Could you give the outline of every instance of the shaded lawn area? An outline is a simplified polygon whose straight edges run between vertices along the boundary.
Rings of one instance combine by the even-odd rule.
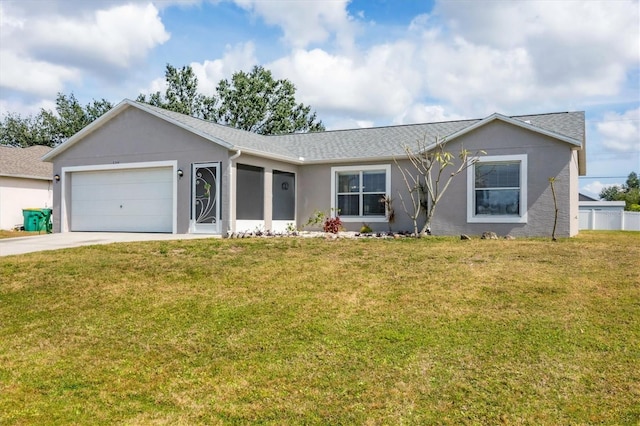
[[[0,258],[0,424],[8,424],[434,424],[636,424],[640,423],[640,271],[640,234],[629,232],[583,232],[579,237],[554,242],[539,239],[460,241],[454,238],[389,240],[256,239],[171,241],[104,245]]]

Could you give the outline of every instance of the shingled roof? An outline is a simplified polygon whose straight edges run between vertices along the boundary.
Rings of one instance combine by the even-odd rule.
[[[264,136],[211,122],[130,100],[124,100],[113,109],[51,152],[44,160],[50,160],[87,134],[108,121],[122,110],[132,107],[140,109],[232,150],[241,150],[245,153],[278,159],[299,164],[343,161],[370,160],[403,156],[405,145],[415,149],[419,142],[428,144],[434,142],[436,138],[454,138],[464,133],[466,129],[471,129],[493,120],[498,119],[557,138],[578,148],[584,146],[584,112],[568,112],[508,117],[496,113],[486,118],[432,123],[417,124],[293,134]]]
[[[4,146],[0,146],[0,176],[48,180],[52,180],[53,168],[52,163],[43,162],[41,159],[44,155],[51,151],[51,147],[41,146],[34,146],[23,148]]]
[[[139,107],[152,111],[159,116],[164,116],[187,127],[225,142],[229,149],[239,149],[258,154],[262,153],[300,162],[317,162],[374,158],[387,158],[404,155],[403,147],[407,145],[416,148],[419,140],[424,145],[425,140],[427,145],[439,138],[449,138],[474,125],[480,124],[487,119],[477,119],[417,124],[291,134],[264,136],[225,126],[144,104],[136,103]],[[552,136],[556,136],[579,147],[584,143],[584,112],[562,112],[556,113],[507,117],[496,114],[489,117],[501,117],[512,120],[532,130],[539,130]]]

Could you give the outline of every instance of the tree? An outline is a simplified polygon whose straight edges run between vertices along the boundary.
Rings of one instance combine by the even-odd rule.
[[[0,144],[22,147],[37,145],[55,146],[63,142],[112,108],[112,104],[104,99],[90,103],[84,107],[80,105],[73,93],[68,96],[59,92],[56,99],[56,108],[55,112],[43,109],[35,116],[22,117],[17,114],[7,114],[0,123]]]
[[[217,87],[218,104],[215,115],[217,122],[260,134],[278,134],[321,131],[325,129],[321,121],[317,120],[316,113],[311,111],[311,107],[296,103],[295,96],[295,86],[288,80],[274,80],[271,72],[260,66],[255,66],[249,74],[242,71],[233,74],[231,81],[222,80]]]
[[[154,106],[203,119],[211,119],[215,100],[198,93],[198,79],[190,66],[184,66],[178,69],[167,63],[165,74],[165,79],[167,86],[164,95],[159,92],[149,95],[148,99],[143,93],[138,96],[137,101],[147,103]]]
[[[615,185],[609,187],[603,188],[599,195],[601,199],[608,201],[625,201],[625,210],[630,211],[640,211],[640,180],[635,172],[631,172],[628,177],[624,185],[621,186]]]
[[[620,186],[616,185],[611,185],[613,186],[609,186],[602,189],[599,195],[600,199],[607,201],[617,201],[619,195],[622,190]]]
[[[42,117],[39,115],[35,117],[30,116],[26,117],[22,117],[17,114],[10,113],[5,116],[0,124],[0,145],[5,145],[17,147],[27,147],[33,145],[40,145],[53,146],[52,140],[49,136],[42,122]]]
[[[411,165],[411,169],[400,166],[397,160],[395,161],[402,175],[411,200],[411,208],[407,207],[400,191],[398,191],[401,202],[405,211],[413,221],[415,235],[421,237],[430,232],[431,224],[438,204],[451,183],[453,178],[477,162],[479,155],[484,154],[484,150],[472,153],[462,147],[458,155],[460,163],[456,166],[454,162],[455,155],[445,150],[446,140],[437,138],[433,147],[427,147],[426,139],[419,143],[415,152],[409,146],[404,146],[404,150]],[[418,232],[418,220],[423,213],[427,215],[422,228]],[[457,167],[448,174],[444,171],[449,171],[451,167]]]
[[[640,180],[638,176],[635,172],[632,171],[628,176],[627,180],[625,185],[627,190],[634,189],[640,189]]]
[[[295,101],[295,87],[289,80],[274,80],[271,72],[257,65],[248,73],[240,71],[233,74],[231,81],[224,79],[219,82],[214,96],[206,96],[198,93],[198,80],[190,66],[183,66],[180,70],[168,64],[165,74],[167,86],[164,94],[157,92],[147,97],[141,93],[136,100],[166,109],[261,134],[280,134],[298,132],[321,131],[325,128],[309,107]]]

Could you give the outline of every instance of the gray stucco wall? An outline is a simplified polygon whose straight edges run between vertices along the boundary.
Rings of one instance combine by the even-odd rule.
[[[108,122],[54,158],[54,174],[61,174],[62,167],[113,164],[118,164],[163,161],[177,161],[177,167],[184,171],[184,177],[177,180],[177,233],[188,233],[191,197],[191,163],[221,162],[221,192],[222,198],[221,211],[223,231],[228,228],[228,165],[229,151],[221,146],[135,108],[127,108]],[[54,232],[61,232],[60,214],[61,208],[61,183],[54,186]],[[67,178],[65,191],[70,194],[71,182]]]
[[[509,234],[513,236],[550,236],[553,228],[554,206],[549,180],[553,176],[556,180],[555,187],[557,195],[559,213],[556,234],[561,237],[570,237],[571,215],[571,164],[573,153],[568,144],[503,122],[493,122],[461,137],[448,144],[447,150],[451,152],[459,152],[462,146],[471,151],[484,150],[488,156],[527,154],[527,223],[467,223],[467,195],[466,172],[456,177],[438,206],[432,226],[432,232],[436,235],[455,235],[463,233],[477,235],[489,230],[503,236]]]
[[[527,154],[527,209],[528,216],[527,223],[467,223],[467,180],[466,171],[455,177],[437,207],[431,229],[434,235],[457,235],[461,234],[478,235],[486,231],[493,231],[499,235],[528,236],[550,236],[553,228],[554,205],[549,182],[550,177],[555,177],[559,214],[556,235],[562,238],[577,234],[577,206],[577,168],[575,162],[576,156],[568,144],[506,123],[497,121],[488,124],[453,141],[447,145],[447,151],[458,153],[463,146],[470,151],[485,150],[487,156]],[[329,211],[331,203],[331,165],[302,165],[299,175],[300,189],[298,203],[298,226],[303,225],[316,210]],[[346,163],[341,165],[390,164],[393,205],[397,217],[392,227],[394,231],[413,231],[411,220],[404,210],[398,193],[402,193],[405,202],[409,202],[408,191],[397,165],[392,160],[373,163]],[[368,223],[374,231],[388,231],[388,223]],[[346,230],[357,231],[362,226],[362,222],[345,223]],[[399,161],[400,166],[406,167],[409,162]]]

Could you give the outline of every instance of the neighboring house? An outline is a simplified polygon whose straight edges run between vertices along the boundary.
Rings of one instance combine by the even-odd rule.
[[[389,230],[384,207],[379,201],[382,195],[392,196],[396,219],[391,225],[394,231],[412,230],[411,221],[401,205],[399,193],[406,199],[409,195],[396,161],[402,166],[408,165],[403,146],[416,147],[419,140],[433,142],[436,136],[447,138],[447,150],[456,153],[463,147],[471,151],[484,150],[479,162],[454,180],[438,206],[431,228],[435,235],[476,234],[491,230],[501,235],[528,236],[550,235],[554,219],[554,203],[548,179],[554,176],[559,212],[557,236],[572,236],[578,233],[578,175],[585,175],[585,124],[583,111],[513,117],[496,114],[482,119],[274,136],[264,136],[220,125],[133,101],[125,100],[45,156],[43,160],[53,162],[55,174],[62,178],[54,186],[54,232],[83,231],[118,231],[192,233],[220,233],[260,230],[284,231],[290,225],[302,227],[316,210],[338,209],[347,230],[359,230],[365,222],[375,231]]]
[[[624,211],[626,205],[625,201],[595,201],[579,200],[579,211],[589,211],[593,210],[598,211],[613,211],[620,212]]]
[[[51,208],[53,203],[52,172],[52,164],[42,161],[41,157],[48,153],[52,148],[43,146],[34,146],[26,148],[20,148],[4,146],[0,146],[0,229],[12,229],[24,222],[22,209],[31,208]]]
[[[594,198],[581,193],[579,193],[579,211],[609,211],[622,212],[627,204],[623,201],[612,201],[598,200]]]
[[[579,202],[588,201],[598,201],[597,199],[590,196],[586,195],[582,193],[579,193]]]

